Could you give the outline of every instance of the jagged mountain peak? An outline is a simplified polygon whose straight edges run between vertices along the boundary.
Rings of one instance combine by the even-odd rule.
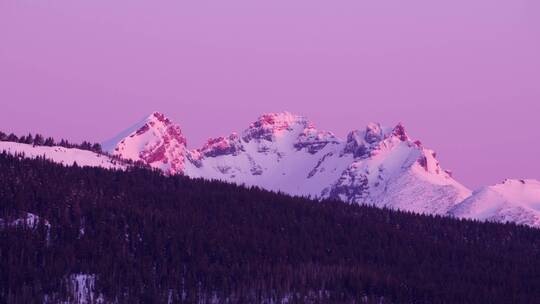
[[[103,142],[102,145],[103,150],[113,154],[118,144],[127,137],[132,135],[138,131],[142,129],[148,128],[157,124],[171,124],[172,122],[163,114],[157,111],[154,111],[143,118],[128,128],[120,132],[114,137],[110,139]]]
[[[157,111],[153,111],[147,118],[147,122],[158,122],[169,125],[170,124],[172,123],[171,120],[162,113]]]
[[[379,123],[371,122],[367,124],[365,131],[364,139],[366,142],[371,144],[379,141],[384,137],[383,130],[383,129]]]
[[[402,141],[406,141],[409,140],[409,137],[407,133],[403,124],[403,123],[400,122],[394,127],[392,131],[392,135],[396,136],[398,138]]]
[[[281,126],[289,126],[295,124],[301,124],[305,126],[309,125],[309,122],[305,116],[294,114],[285,110],[284,112],[275,112],[265,113],[259,116],[258,119],[251,125],[270,125],[278,127]]]
[[[395,127],[391,128],[384,127],[380,124],[375,122],[371,122],[366,125],[365,129],[360,129],[354,130],[348,133],[345,143],[345,147],[342,154],[352,153],[355,158],[365,158],[382,149],[387,149],[396,145],[401,142],[405,142],[410,146],[415,146],[420,147],[421,145],[419,141],[412,142],[405,130],[405,128],[402,123],[398,123]]]
[[[129,134],[118,142],[113,146],[109,144],[108,150],[114,154],[126,159],[137,161],[141,161],[153,167],[158,168],[169,174],[176,174],[184,172],[187,141],[182,132],[180,126],[175,124],[162,113],[155,111],[150,114],[142,121],[132,127]]]
[[[277,113],[266,113],[258,117],[258,119],[249,126],[243,133],[243,139],[246,143],[252,140],[259,140],[274,141],[285,136],[291,132],[296,131],[297,133],[302,131],[307,128],[314,128],[311,122],[308,121],[304,116],[293,114],[289,112],[279,112]]]

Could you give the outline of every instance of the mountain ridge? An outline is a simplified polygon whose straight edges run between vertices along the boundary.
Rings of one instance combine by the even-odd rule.
[[[474,208],[486,208],[491,202],[472,198],[479,190],[472,192],[453,178],[451,171],[443,169],[436,158],[436,153],[424,147],[420,141],[412,139],[401,122],[392,127],[384,127],[377,123],[370,123],[363,129],[351,130],[343,140],[329,131],[319,130],[306,117],[288,112],[262,114],[242,132],[209,139],[202,147],[188,150],[185,139],[179,153],[183,155],[184,164],[180,173],[188,176],[221,180],[244,185],[254,185],[271,190],[317,198],[333,198],[352,203],[368,204],[415,212],[496,221],[511,221],[540,228],[540,220],[530,220],[531,216],[540,219],[540,213],[530,208],[525,212],[529,220],[522,220],[523,212],[519,202],[511,198],[507,200],[506,216],[496,214],[486,217],[480,214],[468,214],[463,212],[465,204],[470,205],[475,204]],[[150,116],[165,116],[158,112],[153,112]],[[115,154],[121,157],[126,157],[121,153]],[[294,167],[290,171],[287,166]]]
[[[410,138],[401,122],[393,127],[384,127],[377,123],[369,123],[364,130],[352,130],[344,140],[328,131],[319,130],[306,117],[288,112],[262,114],[242,132],[209,139],[201,148],[189,150],[180,128],[159,112],[153,112],[142,126],[123,139],[109,152],[116,156],[146,163],[167,173],[227,181],[239,184],[259,186],[271,190],[317,198],[334,198],[353,203],[365,203],[422,213],[445,214],[450,208],[470,195],[470,191],[453,179],[449,172],[441,168],[434,152],[423,147],[421,143]],[[175,129],[180,137],[176,142],[171,142],[163,131],[163,124]],[[414,203],[421,198],[425,203],[420,204]],[[149,154],[154,155],[151,159],[144,157]],[[159,149],[163,153],[153,153]],[[179,162],[175,167],[173,161]]]
[[[377,123],[369,123],[364,129],[354,130],[348,133],[346,139],[339,138],[331,132],[318,130],[307,118],[287,112],[263,114],[243,131],[209,139],[201,148],[187,149],[187,140],[179,126],[158,111],[153,113],[103,144],[105,155],[75,148],[35,146],[19,143],[0,141],[0,150],[33,158],[44,156],[52,161],[68,165],[93,166],[124,170],[131,164],[142,163],[170,175],[180,174],[196,178],[219,180],[247,186],[258,186],[268,190],[320,199],[338,199],[349,203],[364,204],[422,213],[499,222],[509,221],[540,228],[540,191],[539,182],[532,180],[512,180],[511,185],[523,185],[519,191],[514,191],[502,198],[497,193],[498,185],[484,187],[472,192],[453,178],[451,172],[442,168],[437,159],[435,152],[425,147],[421,142],[410,137],[402,122],[393,127],[384,127]],[[523,204],[520,191],[529,195],[527,201]]]

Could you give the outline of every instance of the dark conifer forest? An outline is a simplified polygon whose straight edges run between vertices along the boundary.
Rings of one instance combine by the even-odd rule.
[[[0,132],[0,141],[4,141],[28,144],[35,146],[59,146],[67,148],[74,148],[91,151],[96,153],[105,154],[102,150],[101,144],[97,143],[91,143],[87,141],[83,141],[81,144],[72,143],[65,139],[62,139],[57,143],[53,137],[45,138],[43,135],[39,134],[32,135],[31,133],[25,136],[17,136],[11,132],[9,135],[1,131]]]
[[[59,303],[72,300],[68,280],[71,275],[81,273],[96,275],[95,292],[102,295],[107,303],[280,303],[286,299],[290,303],[540,303],[540,230],[509,224],[481,223],[434,216],[425,216],[333,201],[317,201],[219,182],[164,175],[146,168],[134,168],[124,172],[97,168],[65,167],[40,159],[32,160],[0,153],[0,218],[5,225],[0,226],[0,303]],[[5,224],[29,212],[43,219],[37,227],[14,226]]]

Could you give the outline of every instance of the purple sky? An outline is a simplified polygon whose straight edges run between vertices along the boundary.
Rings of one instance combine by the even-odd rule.
[[[498,182],[507,177],[540,178],[540,0],[462,0],[444,1],[422,0],[289,0],[167,1],[134,0],[50,1],[7,0],[0,3],[0,130],[19,133],[36,132],[75,140],[104,141],[156,109],[182,125],[191,147],[200,145],[207,137],[227,134],[235,130],[242,130],[262,112],[287,110],[310,117],[320,129],[331,130],[343,138],[350,129],[363,128],[370,120],[389,125],[402,121],[412,136],[437,151],[443,167],[454,171],[456,178],[471,187]]]

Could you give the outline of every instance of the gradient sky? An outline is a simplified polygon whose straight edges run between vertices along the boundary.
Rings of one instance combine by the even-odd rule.
[[[77,141],[85,139],[101,142],[155,110],[163,112],[181,125],[191,147],[199,146],[205,139],[243,129],[261,113],[286,110],[307,116],[321,129],[331,130],[343,138],[350,129],[363,128],[370,120],[389,125],[402,121],[412,136],[437,151],[443,167],[453,170],[458,180],[471,187],[499,182],[507,177],[540,178],[540,0],[459,0],[445,1],[423,0],[274,0],[270,1],[236,0],[219,1],[81,0],[1,0],[0,5],[0,130],[18,133],[36,132]]]

